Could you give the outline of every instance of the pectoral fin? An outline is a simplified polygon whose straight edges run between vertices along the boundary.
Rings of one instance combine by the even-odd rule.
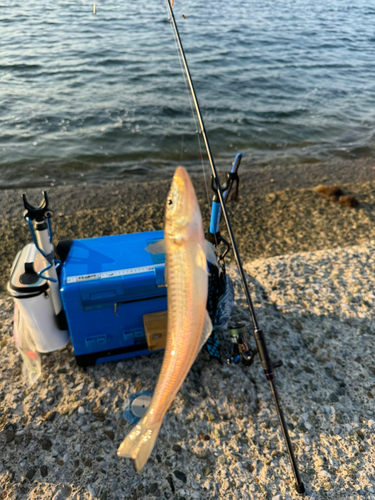
[[[204,243],[198,245],[198,249],[196,253],[195,261],[198,266],[207,271],[207,261],[214,265],[218,266],[217,257],[215,253],[212,245],[206,240],[204,240]]]
[[[205,253],[207,261],[214,265],[218,266],[217,257],[213,246],[209,241],[205,240],[204,243],[204,247],[203,249]]]
[[[207,341],[212,332],[212,323],[209,315],[207,309],[205,312],[205,316],[201,339],[197,353],[199,353],[202,348]]]
[[[162,239],[149,245],[145,248],[146,251],[152,254],[162,254],[166,253],[166,250],[165,239]]]

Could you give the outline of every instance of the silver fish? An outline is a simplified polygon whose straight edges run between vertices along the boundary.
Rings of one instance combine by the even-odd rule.
[[[150,405],[143,418],[128,435],[119,447],[117,455],[131,458],[137,471],[141,470],[151,454],[165,414],[185,379],[201,348],[207,340],[212,330],[212,324],[206,309],[208,285],[207,259],[216,263],[217,259],[210,244],[205,241],[200,210],[192,183],[184,167],[177,167],[167,199],[165,214],[164,240],[150,245],[147,249],[152,253],[166,253],[168,297],[168,319],[167,340],[162,367]]]

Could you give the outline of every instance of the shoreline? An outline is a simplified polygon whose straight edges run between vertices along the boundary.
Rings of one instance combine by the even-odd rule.
[[[352,163],[330,165],[324,164],[310,168],[270,169],[240,174],[239,202],[228,202],[228,209],[242,260],[338,247],[352,246],[375,238],[375,169],[370,162],[361,166]],[[55,245],[61,239],[77,239],[124,233],[158,230],[163,228],[164,204],[170,184],[170,180],[133,184],[117,182],[99,185],[66,186],[47,189],[53,214],[52,225]],[[2,243],[0,251],[0,292],[5,291],[11,265],[18,251],[31,240],[26,223],[23,218],[21,190],[0,191],[0,239]],[[345,193],[354,195],[360,203],[357,208],[347,208],[323,198],[313,190],[319,184],[339,184]],[[205,228],[209,225],[212,194],[209,185],[207,194],[204,178],[193,176]],[[41,189],[27,190],[29,202],[37,204],[41,199]],[[225,238],[226,230],[222,220],[221,230]]]
[[[86,183],[52,187],[47,185],[36,188],[28,188],[0,189],[0,220],[22,217],[23,209],[21,194],[25,192],[36,203],[40,200],[41,192],[46,190],[50,196],[50,203],[55,212],[72,213],[83,210],[99,208],[108,209],[128,200],[130,204],[143,203],[145,195],[149,197],[155,194],[155,202],[164,201],[163,197],[168,190],[171,179],[148,181],[142,182],[110,181],[99,184]],[[240,194],[243,189],[246,195],[253,193],[268,193],[290,189],[308,189],[320,184],[349,184],[375,181],[375,159],[294,165],[288,167],[282,166],[267,166],[244,172],[239,171],[240,179]],[[193,174],[192,178],[196,191],[198,199],[207,202],[207,195],[203,175]],[[205,166],[208,194],[211,200],[210,178],[211,171],[206,161]],[[225,171],[219,171],[220,178],[225,179]],[[57,199],[59,204],[53,201]]]

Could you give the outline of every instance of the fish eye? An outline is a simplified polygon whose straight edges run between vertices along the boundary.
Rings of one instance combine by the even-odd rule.
[[[167,204],[170,208],[173,204],[173,201],[170,197],[167,201]]]

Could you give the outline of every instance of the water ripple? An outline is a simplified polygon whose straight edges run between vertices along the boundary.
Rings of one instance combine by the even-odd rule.
[[[152,0],[146,3],[122,2],[119,9],[104,10],[112,6],[110,0],[101,1],[96,16],[92,14],[92,6],[81,0],[28,0],[27,4],[5,0],[0,7],[2,52],[0,67],[0,187],[51,184],[122,178],[138,179],[146,175],[152,179],[170,175],[176,164],[183,163],[193,170],[201,168],[194,123],[170,25],[163,2]],[[220,168],[227,168],[238,149],[244,153],[243,169],[272,164],[295,163],[373,157],[375,150],[375,81],[373,16],[375,9],[365,1],[327,0],[242,1],[212,0],[208,5],[198,0],[176,1],[175,11],[216,162]]]

